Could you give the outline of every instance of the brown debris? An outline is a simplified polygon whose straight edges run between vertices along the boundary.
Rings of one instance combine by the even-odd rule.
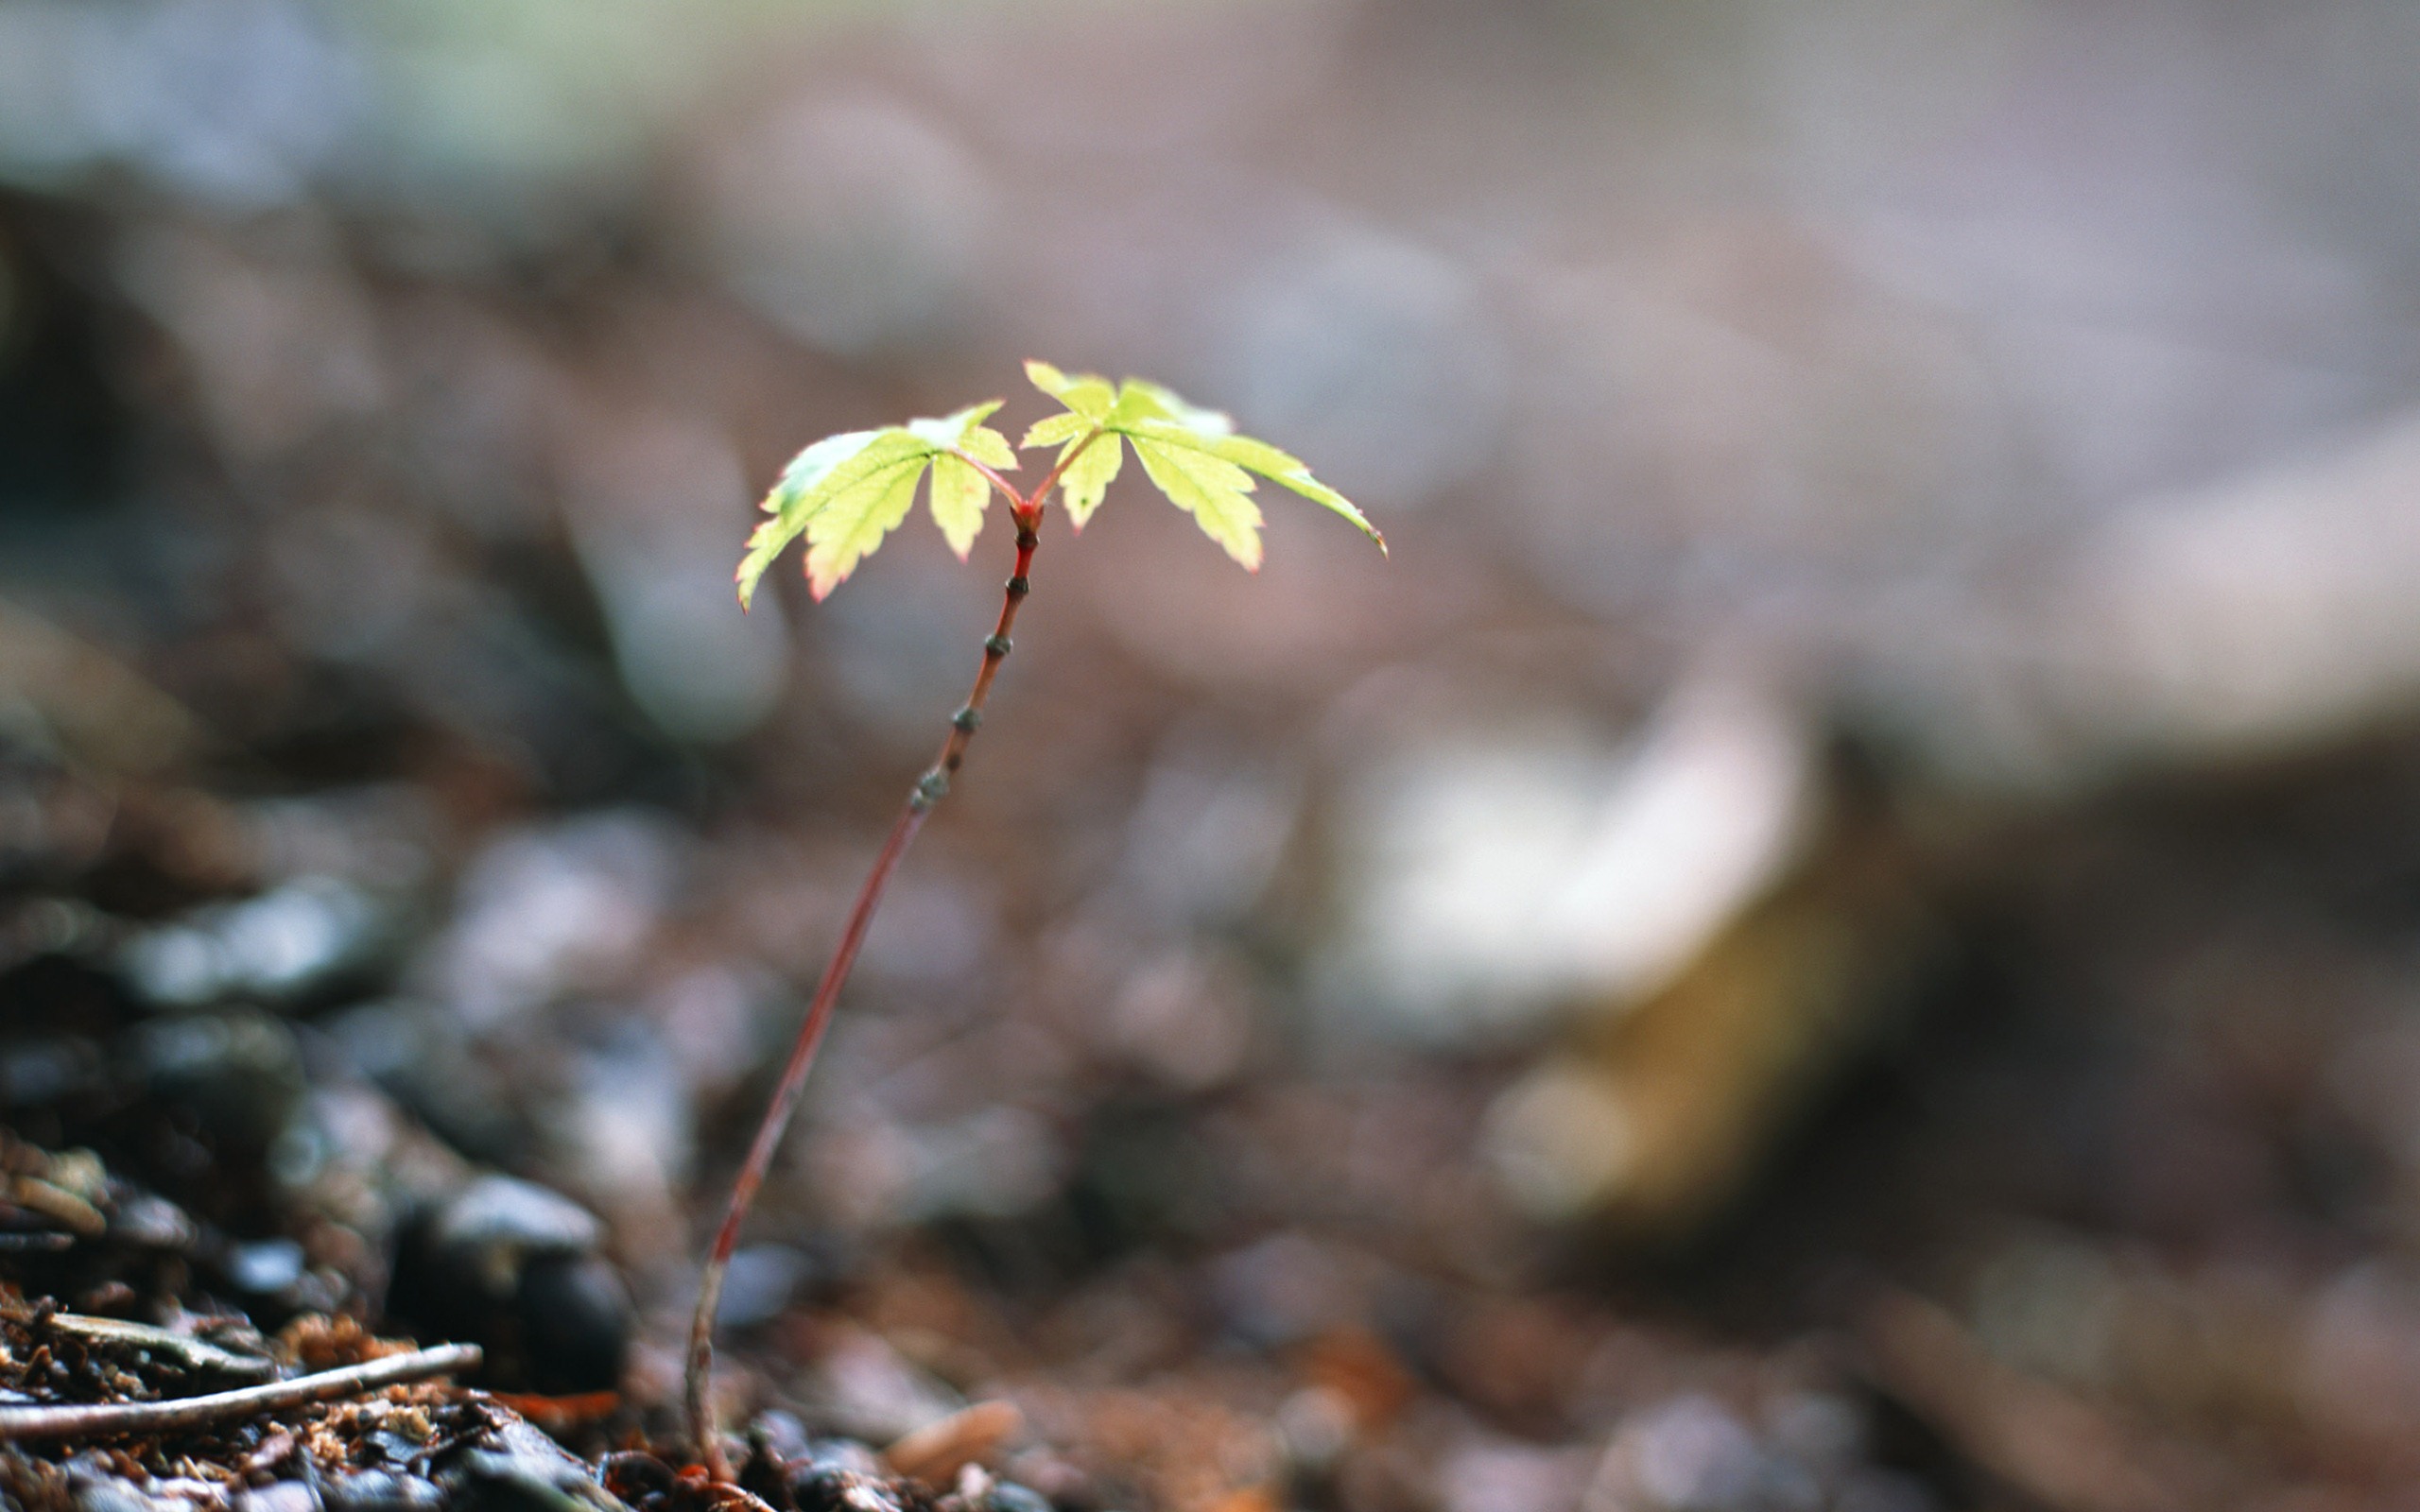
[[[1011,1403],[997,1400],[977,1403],[905,1435],[883,1452],[883,1458],[899,1475],[937,1486],[952,1485],[964,1466],[989,1460],[1025,1425],[1022,1412]]]
[[[2185,1512],[2210,1505],[2226,1482],[2213,1468],[2155,1435],[2132,1428],[2077,1398],[1994,1361],[1950,1314],[1933,1304],[1904,1294],[1891,1294],[1872,1304],[1863,1332],[1885,1386],[1991,1470],[2026,1493],[2066,1512]]]

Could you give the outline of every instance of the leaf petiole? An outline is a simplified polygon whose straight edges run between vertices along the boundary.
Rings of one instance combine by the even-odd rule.
[[[1097,424],[1070,448],[1043,477],[1033,490],[1030,507],[1038,514],[1047,495],[1058,484],[1077,459],[1091,446],[1108,433],[1104,426]]]
[[[1007,503],[1012,512],[1024,508],[1026,500],[1023,495],[1009,483],[999,472],[960,448],[954,447],[947,450],[946,455],[965,464],[986,479]]]

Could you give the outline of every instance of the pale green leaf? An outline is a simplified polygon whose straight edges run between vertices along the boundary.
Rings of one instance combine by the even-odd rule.
[[[911,420],[904,429],[939,452],[958,452],[995,468],[1013,469],[1018,465],[1016,454],[1001,434],[980,423],[1000,407],[1002,402],[995,400],[963,409],[944,418]]]
[[[1261,559],[1261,513],[1250,496],[1253,479],[1242,468],[1196,446],[1173,444],[1167,438],[1129,433],[1129,438],[1150,479],[1171,502],[1193,515],[1201,528],[1248,570],[1256,571]]]
[[[1015,449],[1002,433],[986,426],[970,426],[956,450],[965,455],[997,470],[1013,472],[1020,464]]]
[[[909,435],[937,454],[954,452],[997,468],[1014,468],[1017,464],[1015,454],[1001,434],[979,423],[1001,405],[999,401],[992,401],[940,418],[912,420],[899,429]]]
[[[1085,444],[1080,438],[1068,444],[1084,446],[1063,472],[1060,485],[1062,496],[1073,527],[1080,532],[1102,502],[1106,489],[1121,471],[1124,444],[1117,434],[1103,432]]]
[[[1205,454],[1261,475],[1320,504],[1352,522],[1385,551],[1385,539],[1342,494],[1316,479],[1299,459],[1270,444],[1234,433],[1232,422],[1224,414],[1196,406],[1160,385],[1130,378],[1120,387],[1108,426],[1138,440],[1146,436],[1174,450]]]
[[[1048,363],[1028,360],[1026,365],[1027,375],[1036,387],[1089,421],[1098,421],[1108,415],[1117,392],[1106,379],[1095,374],[1081,374],[1071,377]]]
[[[885,536],[903,522],[912,507],[919,480],[933,452],[920,449],[885,465],[863,471],[850,485],[838,490],[806,522],[808,547],[805,568],[812,595],[820,602],[854,572],[862,560],[879,547]]]
[[[1113,409],[1114,422],[1121,425],[1157,421],[1174,424],[1204,437],[1230,436],[1234,424],[1226,414],[1194,405],[1165,387],[1147,380],[1130,377],[1121,383]]]
[[[1070,410],[1050,416],[1029,427],[1018,444],[1020,448],[1060,445],[1078,438],[1095,423],[1075,411]]]
[[[799,532],[794,529],[786,529],[780,518],[769,518],[759,524],[750,536],[745,553],[736,570],[735,580],[743,611],[752,605],[753,595],[765,572]]]
[[[989,480],[960,457],[945,454],[934,458],[929,483],[929,505],[934,519],[956,556],[964,560],[982,526],[984,511],[992,489]]]
[[[844,466],[852,464],[890,433],[876,429],[834,435],[804,449],[787,466],[761,507],[772,517],[759,524],[750,537],[749,549],[735,576],[743,608],[750,604],[763,574],[783,549],[804,530],[809,518],[828,501],[836,473]]]
[[[1351,522],[1386,552],[1388,547],[1383,536],[1344,495],[1316,479],[1304,463],[1282,450],[1251,438],[1232,435],[1219,438],[1211,447],[1216,455],[1266,477],[1298,494],[1318,503]]]
[[[788,543],[804,534],[810,547],[806,566],[813,594],[820,600],[842,580],[905,519],[926,466],[936,467],[931,492],[932,512],[953,548],[963,558],[979,530],[991,484],[976,463],[995,469],[1014,469],[1018,458],[1004,436],[981,423],[1001,406],[994,400],[943,417],[913,420],[904,425],[838,435],[809,446],[793,460],[763,506],[771,516],[752,533],[735,576],[743,607],[751,601],[764,573]]]
[[[1080,530],[1098,509],[1131,443],[1154,484],[1241,564],[1257,568],[1263,518],[1253,497],[1256,473],[1354,522],[1385,550],[1385,541],[1352,504],[1283,450],[1235,433],[1227,416],[1193,404],[1160,385],[1131,377],[1116,386],[1095,374],[1071,375],[1039,361],[1026,364],[1030,381],[1067,408],[1028,429],[1022,444],[1060,447],[1062,501]],[[930,510],[953,549],[963,558],[979,533],[992,485],[986,472],[1014,468],[1017,456],[1004,436],[983,423],[1001,406],[995,400],[942,417],[827,438],[794,458],[763,506],[769,516],[752,534],[735,577],[744,607],[781,551],[804,534],[808,544],[806,574],[818,600],[829,593],[906,519],[928,466]]]

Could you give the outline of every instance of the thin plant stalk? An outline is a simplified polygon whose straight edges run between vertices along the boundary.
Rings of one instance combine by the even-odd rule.
[[[1007,498],[1017,530],[1015,564],[994,631],[983,644],[983,660],[967,700],[950,719],[950,730],[936,760],[918,781],[861,887],[838,944],[812,999],[778,1083],[733,1186],[728,1205],[702,1276],[688,1344],[685,1376],[686,1416],[702,1462],[715,1481],[729,1481],[731,1470],[713,1419],[711,1400],[712,1336],[723,1280],[742,1227],[805,1086],[829,1022],[890,880],[933,808],[946,793],[977,729],[998,669],[1011,649],[1011,630],[1027,593],[1045,500],[1078,454],[1100,436],[1098,429],[1063,456],[1028,494],[1020,494],[989,466],[960,455]]]

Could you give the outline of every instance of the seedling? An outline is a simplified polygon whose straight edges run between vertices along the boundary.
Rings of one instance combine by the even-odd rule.
[[[711,1476],[727,1482],[730,1470],[711,1417],[712,1331],[725,1273],[741,1228],[799,1098],[836,1004],[893,871],[963,763],[1027,593],[1045,508],[1054,490],[1078,532],[1098,509],[1130,447],[1153,485],[1248,571],[1260,565],[1262,515],[1252,498],[1257,475],[1346,517],[1385,551],[1384,538],[1345,497],[1315,479],[1301,461],[1272,446],[1235,433],[1226,416],[1194,406],[1156,383],[1064,374],[1046,363],[1028,362],[1027,376],[1063,408],[1029,428],[1015,448],[985,422],[1002,402],[980,404],[946,417],[830,437],[798,454],[762,506],[769,517],[753,531],[735,576],[743,610],[777,556],[803,534],[808,543],[804,567],[815,600],[826,598],[906,519],[927,472],[929,509],[950,545],[963,561],[979,533],[992,494],[1001,496],[1016,530],[1014,569],[970,694],[952,717],[938,758],[918,780],[860,889],[737,1176],[701,1281],[689,1341],[684,1392],[690,1429]],[[1020,492],[1003,474],[1017,470],[1019,449],[1057,447],[1055,461],[1029,492]]]

